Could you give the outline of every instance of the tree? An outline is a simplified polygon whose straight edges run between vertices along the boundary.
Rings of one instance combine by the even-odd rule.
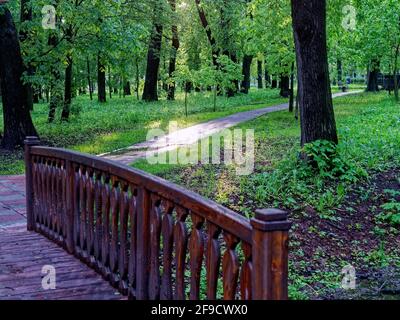
[[[24,65],[21,55],[21,51],[18,39],[18,34],[13,21],[10,11],[4,4],[0,4],[0,78],[2,95],[4,123],[4,135],[1,142],[2,147],[10,150],[23,145],[24,139],[28,136],[37,135],[30,114],[27,92],[21,80],[24,72]]]
[[[20,16],[21,24],[22,26],[19,34],[20,36],[20,41],[22,42],[24,41],[28,38],[29,34],[25,29],[24,31],[25,23],[29,23],[32,19],[32,10],[31,5],[30,5],[28,0],[21,0],[20,8]],[[31,110],[33,110],[33,90],[32,85],[31,83],[27,83],[26,82],[25,87],[27,91],[27,96],[29,108]],[[26,72],[28,76],[32,76],[34,73],[34,68],[30,65],[29,64],[25,66],[25,72]]]
[[[157,85],[159,72],[160,62],[160,58],[162,42],[163,26],[160,21],[160,16],[162,8],[160,4],[156,1],[154,5],[153,22],[152,30],[149,42],[147,58],[147,64],[144,90],[142,99],[149,102],[152,101],[157,101],[158,99]]]
[[[172,33],[171,54],[170,55],[169,68],[168,73],[169,71],[169,77],[172,78],[174,73],[176,69],[176,63],[177,53],[179,49],[180,46],[178,30],[176,23],[172,23],[171,31]],[[167,95],[168,100],[175,100],[175,84],[176,83],[172,82],[168,85],[168,97]],[[168,0],[169,3],[173,14],[173,19],[175,19],[176,9],[176,0]]]
[[[98,52],[97,59],[97,72],[98,92],[98,101],[101,103],[105,103],[107,99],[106,96],[106,72],[105,67],[103,62],[103,58],[100,52]]]
[[[338,141],[330,86],[329,73],[327,52],[326,31],[326,0],[291,0],[292,16],[298,71],[298,88],[301,128],[301,145],[318,140],[327,140],[337,144]]]

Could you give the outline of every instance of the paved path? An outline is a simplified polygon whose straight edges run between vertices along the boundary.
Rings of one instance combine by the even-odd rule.
[[[147,155],[152,155],[177,149],[179,147],[193,144],[202,139],[217,133],[223,130],[254,119],[269,113],[280,111],[288,109],[288,103],[273,106],[260,109],[237,113],[226,117],[213,120],[175,131],[164,136],[137,144],[127,148],[119,149],[109,153],[99,155],[99,156],[128,165],[140,159],[146,158]],[[351,91],[353,92],[338,93],[334,94],[333,98],[359,93],[364,91]]]

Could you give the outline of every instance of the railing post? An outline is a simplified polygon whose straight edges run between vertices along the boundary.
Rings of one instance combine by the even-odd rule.
[[[75,206],[74,197],[74,192],[77,192],[74,189],[75,172],[72,163],[68,160],[65,161],[66,183],[65,185],[66,189],[66,221],[66,245],[67,251],[71,254],[73,254],[75,250],[74,237],[74,204]]]
[[[252,245],[253,274],[252,277],[252,299],[257,300],[286,300],[288,297],[288,234],[291,224],[287,219],[287,212],[275,209],[256,210],[255,218],[251,219],[251,224],[253,228]]]
[[[145,187],[141,187],[138,189],[137,202],[137,229],[136,236],[137,242],[136,261],[137,264],[136,269],[136,299],[141,300],[148,300],[148,295],[150,264],[149,250],[150,246],[150,193]]]
[[[26,199],[27,221],[27,230],[30,231],[34,230],[34,223],[35,225],[34,216],[34,203],[33,180],[33,169],[31,155],[31,147],[38,145],[40,142],[38,138],[34,136],[27,136],[24,142],[25,146],[25,163],[26,195]]]

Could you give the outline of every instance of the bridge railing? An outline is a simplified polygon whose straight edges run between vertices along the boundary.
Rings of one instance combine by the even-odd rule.
[[[246,299],[287,299],[288,259],[288,231],[290,227],[286,213],[275,209],[259,210],[251,220],[183,188],[157,177],[115,162],[67,150],[38,146],[39,142],[36,137],[27,137],[25,151],[28,230],[39,232],[60,245],[99,273],[123,294],[135,299]]]

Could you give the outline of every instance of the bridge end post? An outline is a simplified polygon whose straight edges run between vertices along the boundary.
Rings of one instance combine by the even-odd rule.
[[[24,142],[25,146],[25,154],[24,152],[25,160],[26,198],[27,222],[27,230],[30,231],[34,230],[34,223],[35,225],[34,216],[34,204],[33,181],[33,170],[31,154],[31,147],[36,146],[40,144],[40,140],[35,136],[27,136]]]
[[[253,229],[252,242],[253,271],[252,280],[252,300],[288,300],[288,234],[291,224],[288,220],[288,213],[284,211],[276,209],[264,209],[262,210],[257,210],[253,219],[251,219],[251,224]]]

